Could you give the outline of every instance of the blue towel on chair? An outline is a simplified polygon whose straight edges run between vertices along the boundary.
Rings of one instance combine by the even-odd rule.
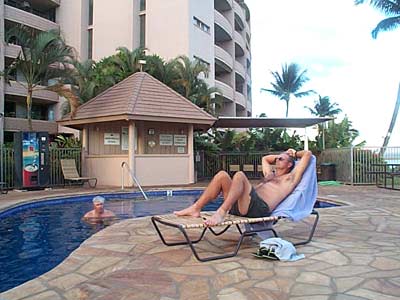
[[[301,180],[297,186],[291,194],[276,207],[272,213],[273,216],[283,216],[289,218],[294,221],[298,221],[308,216],[312,211],[317,198],[318,190],[316,168],[316,159],[314,155],[313,155],[310,160],[309,164],[304,173]]]

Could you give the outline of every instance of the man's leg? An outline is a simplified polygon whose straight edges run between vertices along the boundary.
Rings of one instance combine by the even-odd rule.
[[[215,175],[210,183],[200,197],[194,204],[187,208],[179,211],[175,211],[174,214],[181,216],[190,216],[199,217],[201,209],[208,203],[213,200],[216,199],[220,192],[222,191],[225,200],[231,187],[232,180],[229,175],[229,174],[224,171],[220,171]]]
[[[216,212],[211,218],[206,220],[205,223],[210,226],[215,225],[220,223],[224,221],[225,216],[231,208],[235,202],[239,202],[238,203],[239,212],[243,215],[247,214],[250,203],[250,194],[252,186],[246,176],[243,172],[237,172],[233,177],[232,181],[228,195],[224,197],[224,202]]]

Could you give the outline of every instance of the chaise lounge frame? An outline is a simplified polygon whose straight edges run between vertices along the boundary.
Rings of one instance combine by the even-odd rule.
[[[89,186],[93,188],[96,187],[97,183],[97,178],[93,177],[81,177],[78,172],[76,167],[75,160],[73,159],[61,159],[60,161],[63,174],[64,178],[64,187],[66,182],[70,183],[73,182],[81,183],[82,185],[86,182],[87,182]],[[90,181],[94,181],[93,185]]]
[[[275,237],[279,236],[275,229],[271,225],[273,225],[281,219],[286,218],[279,216],[273,216],[257,218],[250,218],[227,215],[224,222],[215,226],[210,227],[205,225],[203,221],[205,218],[211,216],[210,213],[201,213],[201,218],[185,217],[177,217],[172,215],[152,216],[151,220],[158,234],[164,245],[168,246],[187,245],[189,246],[197,260],[204,262],[221,259],[233,257],[237,255],[243,241],[246,236],[252,236],[259,232],[272,231]],[[207,230],[211,231],[215,236],[219,236],[228,230],[232,224],[236,226],[240,234],[238,242],[232,252],[220,255],[213,255],[206,257],[200,257],[194,245],[202,240]],[[167,241],[161,231],[157,223],[170,227],[176,228],[182,233],[185,241],[169,242]],[[312,210],[311,215],[316,216],[310,230],[308,237],[304,240],[293,244],[296,246],[307,244],[312,240],[319,218],[319,214],[316,210]],[[191,239],[186,231],[192,229],[202,229],[200,236],[196,239]],[[256,228],[252,228],[246,225],[244,230],[239,226],[243,224],[261,224]],[[221,231],[217,232],[213,227],[224,227]]]

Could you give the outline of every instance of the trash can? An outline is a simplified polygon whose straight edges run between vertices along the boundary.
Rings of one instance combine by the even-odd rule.
[[[319,179],[321,181],[332,181],[336,180],[336,165],[333,163],[321,163],[320,166],[320,171],[321,171]]]

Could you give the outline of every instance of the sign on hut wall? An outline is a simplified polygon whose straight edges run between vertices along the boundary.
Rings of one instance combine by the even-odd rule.
[[[122,127],[121,129],[122,135],[121,146],[121,150],[129,150],[129,128],[127,127]]]
[[[143,134],[142,138],[140,141],[141,145],[143,145],[143,154],[188,154],[188,125],[186,124],[173,123],[155,122],[137,122],[137,126],[140,130],[138,131]]]
[[[160,134],[159,137],[159,142],[160,146],[172,146],[173,144],[173,135],[171,134]]]
[[[187,135],[174,135],[174,145],[177,146],[186,146],[187,144]]]
[[[104,145],[120,145],[120,134],[118,133],[104,133]]]

